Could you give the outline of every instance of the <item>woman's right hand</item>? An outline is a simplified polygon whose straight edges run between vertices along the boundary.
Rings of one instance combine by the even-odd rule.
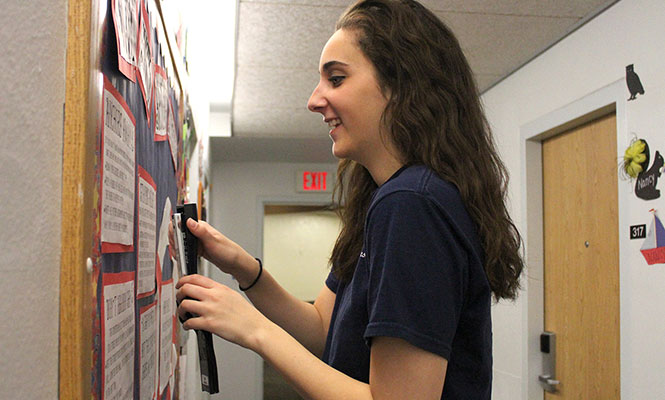
[[[196,221],[190,218],[186,221],[188,229],[199,239],[199,254],[217,266],[220,270],[233,276],[242,275],[245,269],[251,268],[255,259],[248,254],[244,249],[228,238],[204,221]],[[174,257],[173,251],[174,247],[174,228],[172,222],[169,226],[169,244],[171,256]],[[244,266],[247,262],[250,265]]]

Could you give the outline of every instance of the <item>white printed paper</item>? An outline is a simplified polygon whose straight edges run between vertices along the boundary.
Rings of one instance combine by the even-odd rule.
[[[102,399],[107,400],[123,400],[133,397],[134,383],[134,353],[135,339],[134,330],[135,324],[134,307],[134,272],[129,272],[114,274],[104,274],[103,279],[102,320],[103,363],[102,368]]]
[[[109,81],[105,79],[103,102],[102,164],[101,215],[101,241],[107,243],[133,246],[135,185],[135,120],[127,105]],[[115,251],[123,251],[117,249],[113,250],[105,249],[103,244],[102,252]],[[131,247],[124,251],[132,251]]]
[[[142,3],[141,12],[141,17],[138,50],[138,57],[137,64],[139,75],[138,74],[140,85],[144,98],[147,120],[150,121],[150,104],[151,100],[154,70],[153,65],[151,43],[151,30],[144,5]]]
[[[178,359],[179,371],[179,379],[177,391],[179,399],[185,399],[186,397],[185,389],[185,385],[187,366],[187,358],[185,353],[181,353]]]
[[[175,299],[173,293],[174,288],[173,281],[171,280],[162,284],[161,290],[160,307],[160,353],[159,390],[160,396],[169,382],[171,372],[171,357],[173,338],[173,317],[175,308],[174,303]]]
[[[165,203],[164,205],[162,218],[160,226],[158,246],[157,254],[159,262],[163,262],[166,249],[169,244],[168,239],[168,230],[171,219],[171,212],[172,208],[170,198],[166,197]]]
[[[155,290],[156,243],[156,185],[148,173],[144,169],[139,166],[138,211],[138,223],[139,227],[138,238],[137,267],[138,294],[148,293]]]
[[[177,170],[177,157],[178,141],[175,120],[176,117],[173,110],[169,100],[169,111],[167,121],[167,132],[169,144],[170,146],[174,170]]]
[[[175,369],[178,362],[177,352],[174,344],[172,344],[171,353],[172,358],[172,362],[171,375],[169,379],[169,386],[171,389],[171,398],[174,399],[176,394],[175,381]]]
[[[140,356],[139,358],[141,367],[140,372],[140,399],[154,399],[156,394],[158,374],[158,318],[156,302],[141,310],[140,321]]]
[[[118,62],[120,71],[128,78],[133,81],[135,80],[134,66],[136,66],[136,58],[138,27],[138,0],[113,0],[112,6],[114,23],[116,34],[116,42],[118,50]]]
[[[159,65],[155,64],[155,72],[154,76],[155,82],[153,99],[155,106],[155,121],[154,125],[155,129],[154,140],[160,141],[162,140],[166,140],[167,131],[168,105],[168,89],[166,73]]]

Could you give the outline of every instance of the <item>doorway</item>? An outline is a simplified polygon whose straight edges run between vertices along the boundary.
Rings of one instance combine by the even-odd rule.
[[[618,400],[620,396],[620,368],[619,259],[616,121],[615,113],[611,113],[543,141],[542,146],[543,178],[544,278],[544,329],[556,335],[555,377],[560,383],[554,386],[556,393],[546,392],[545,399],[599,399]]]
[[[340,219],[328,206],[304,205],[264,204],[263,233],[263,265],[270,265],[270,272],[287,291],[303,301],[313,302],[324,284],[329,271],[328,261],[340,229]],[[263,386],[264,400],[297,400],[302,399],[293,388],[268,363],[264,362],[263,369]]]
[[[541,351],[541,334],[545,329],[545,250],[543,162],[543,144],[549,139],[611,114],[616,116],[615,139],[618,148],[610,165],[617,170],[624,153],[618,150],[630,141],[631,136],[626,130],[625,79],[618,80],[561,107],[553,110],[520,127],[521,157],[521,232],[524,238],[526,267],[523,283],[524,292],[520,299],[523,323],[521,344],[522,348],[522,400],[544,398],[544,388],[538,377],[544,372],[543,363],[546,357]],[[631,341],[635,339],[631,333],[628,315],[619,314],[619,361],[620,390],[623,398],[629,398],[629,384],[631,375],[630,366],[633,361],[631,354]],[[620,233],[629,228],[629,208],[632,192],[623,185],[619,185],[617,197],[618,228],[614,231],[621,250],[630,246],[629,237]],[[630,264],[630,252],[619,251],[619,310],[630,309],[630,294],[626,287],[630,288],[630,275],[627,269]],[[592,146],[583,150],[568,148],[569,152],[585,151],[596,151]],[[594,183],[587,180],[589,187]],[[567,168],[560,164],[557,168]]]

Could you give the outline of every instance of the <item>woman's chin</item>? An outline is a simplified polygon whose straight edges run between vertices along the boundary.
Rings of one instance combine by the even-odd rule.
[[[338,159],[341,159],[353,161],[360,163],[359,159],[347,148],[346,149],[339,145],[334,143],[332,149],[332,155]]]
[[[347,158],[346,154],[340,146],[334,142],[333,141],[332,150],[332,155],[339,159],[343,159]]]

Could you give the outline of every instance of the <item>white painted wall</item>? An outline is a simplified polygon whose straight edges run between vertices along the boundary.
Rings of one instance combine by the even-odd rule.
[[[338,216],[332,211],[307,211],[270,214],[266,214],[264,218],[263,235],[263,264],[270,267],[271,275],[288,291],[296,297],[305,301],[314,301],[319,293],[330,271],[329,262],[333,247],[341,229],[341,222]]]
[[[295,174],[297,170],[309,168],[319,170],[336,171],[336,164],[248,163],[218,163],[212,164],[211,224],[240,245],[251,254],[262,257],[263,202],[287,204],[327,204],[331,202],[331,194],[309,193],[297,193],[295,189]],[[213,399],[226,400],[245,399],[263,400],[262,376],[263,368],[261,359],[253,353],[215,337],[215,348],[220,379],[220,394],[212,396]],[[237,285],[230,277],[213,267],[210,274],[216,280],[236,289]],[[266,264],[267,269],[272,268]]]
[[[32,398],[58,398],[58,346],[61,202],[63,132],[63,109],[65,90],[66,0],[38,0],[30,2],[3,2],[0,15],[0,137],[3,143],[0,147],[0,173],[2,209],[0,213],[0,255],[0,312],[3,329],[0,341],[0,397],[9,399]]]
[[[483,100],[502,155],[510,171],[511,179],[510,193],[512,214],[519,226],[524,228],[522,196],[524,191],[520,131],[526,125],[587,96],[623,78],[626,65],[633,64],[645,87],[646,95],[624,105],[626,119],[618,121],[620,153],[627,147],[630,137],[626,133],[634,132],[648,141],[652,151],[665,149],[665,48],[665,3],[660,0],[622,0],[484,94]],[[621,351],[622,399],[665,398],[665,387],[659,373],[665,369],[665,311],[665,265],[647,266],[639,252],[640,241],[627,241],[628,225],[648,222],[648,208],[655,207],[665,211],[665,199],[645,202],[629,194],[634,183],[619,180],[619,196],[628,196],[626,220],[620,227],[622,270]],[[542,392],[527,392],[527,377],[536,366],[523,363],[527,356],[524,343],[536,343],[528,333],[529,316],[533,315],[525,291],[514,304],[500,304],[493,308],[494,336],[494,398],[498,400],[528,399],[542,399]],[[528,280],[526,287],[538,284],[533,278]],[[630,96],[626,88],[624,101]]]

